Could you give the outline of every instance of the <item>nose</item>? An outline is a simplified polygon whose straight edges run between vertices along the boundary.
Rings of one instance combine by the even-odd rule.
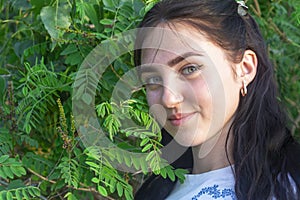
[[[179,88],[170,87],[164,86],[162,98],[162,102],[165,107],[170,108],[174,108],[180,104],[183,100],[184,99],[183,96],[180,91]]]

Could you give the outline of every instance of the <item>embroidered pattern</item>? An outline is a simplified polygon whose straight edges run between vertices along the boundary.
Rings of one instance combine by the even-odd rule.
[[[218,190],[219,185],[215,185],[211,187],[206,187],[202,189],[201,190],[198,194],[193,197],[192,200],[198,200],[198,198],[206,194],[206,195],[210,195],[212,198],[217,199],[228,197],[230,197],[233,199],[231,200],[236,200],[236,198],[234,190],[230,189],[223,189],[222,192],[219,188]]]

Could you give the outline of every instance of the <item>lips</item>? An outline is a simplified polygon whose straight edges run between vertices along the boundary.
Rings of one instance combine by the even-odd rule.
[[[184,124],[186,122],[197,113],[194,112],[192,113],[179,113],[171,115],[168,117],[168,121],[173,125],[176,126],[180,126]]]

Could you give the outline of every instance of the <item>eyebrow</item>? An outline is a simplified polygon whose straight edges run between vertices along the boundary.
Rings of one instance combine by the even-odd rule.
[[[167,62],[167,64],[171,67],[172,67],[177,64],[181,62],[189,57],[196,56],[203,56],[203,54],[195,52],[187,52],[183,54],[178,56]],[[144,66],[139,68],[138,71],[139,74],[150,72],[157,71],[153,69],[153,67],[146,65]]]
[[[173,66],[181,62],[187,58],[193,56],[202,56],[204,55],[196,52],[187,52],[183,54],[178,56],[173,59],[169,61],[168,60],[168,65],[172,67]]]

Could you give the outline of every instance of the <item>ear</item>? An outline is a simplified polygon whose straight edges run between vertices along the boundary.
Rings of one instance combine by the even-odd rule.
[[[254,78],[255,78],[257,70],[257,66],[258,62],[256,54],[251,50],[246,50],[244,53],[242,60],[238,65],[237,74],[237,75],[240,80],[245,82],[247,86]]]

